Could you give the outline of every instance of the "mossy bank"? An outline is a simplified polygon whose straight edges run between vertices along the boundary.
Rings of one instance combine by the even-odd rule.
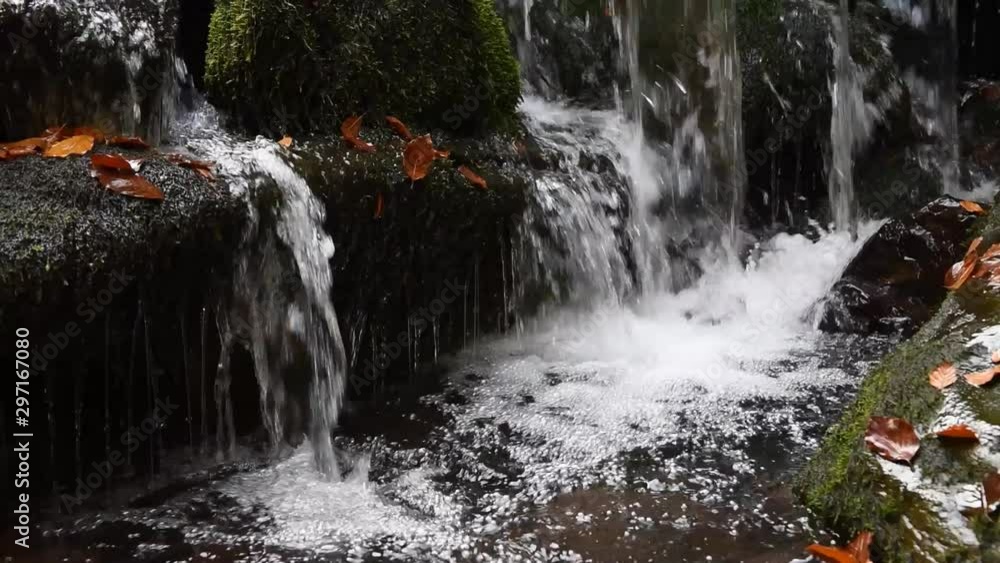
[[[833,529],[845,542],[862,529],[875,531],[875,560],[885,563],[927,561],[943,562],[1000,561],[1000,524],[980,512],[979,485],[987,474],[996,470],[1000,414],[1000,391],[995,387],[973,387],[960,376],[958,383],[942,392],[928,384],[928,373],[942,362],[953,362],[961,375],[990,368],[990,354],[1000,343],[995,334],[1000,321],[1000,293],[980,280],[971,280],[956,292],[950,293],[932,319],[912,338],[886,357],[868,376],[857,397],[804,470],[797,483],[802,498],[822,526]],[[911,468],[878,459],[866,449],[863,440],[870,416],[900,417],[911,422],[921,438],[920,451]],[[980,435],[981,443],[973,447],[956,447],[943,444],[932,433],[954,423],[968,424]],[[1000,241],[1000,212],[996,207],[988,217],[981,219],[976,231],[984,237],[983,248]]]
[[[387,0],[373,3],[324,0],[309,2],[286,2],[275,0],[219,0],[211,21],[205,80],[210,99],[248,129],[279,133],[305,130],[332,131],[349,114],[394,115],[416,123],[467,133],[513,126],[520,97],[519,70],[503,23],[490,0]]]

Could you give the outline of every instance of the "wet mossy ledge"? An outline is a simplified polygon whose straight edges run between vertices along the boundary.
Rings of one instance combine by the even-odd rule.
[[[512,131],[516,122],[515,112],[521,96],[519,70],[503,21],[495,11],[493,0],[395,0],[375,3],[322,0],[311,2],[289,2],[278,0],[218,0],[210,25],[205,81],[210,100],[247,129],[275,134],[305,131],[333,131],[349,114],[394,115],[413,123],[468,134],[499,129]]]
[[[952,362],[962,375],[991,367],[991,351],[1000,346],[1000,292],[979,280],[970,280],[960,290],[950,293],[932,318],[915,336],[892,352],[867,376],[857,398],[830,432],[798,478],[797,489],[819,525],[837,532],[845,543],[859,531],[872,530],[875,534],[873,560],[886,563],[1000,561],[1000,521],[975,510],[981,506],[979,486],[985,476],[1000,466],[1000,390],[995,386],[973,387],[960,376],[958,383],[941,392],[928,383],[928,373],[943,362]],[[920,451],[910,468],[880,459],[866,449],[863,439],[870,416],[900,417],[913,423],[920,438]],[[943,445],[932,433],[956,422],[974,427],[982,442],[973,448]],[[996,207],[973,231],[984,237],[982,249],[1000,241],[1000,208]]]

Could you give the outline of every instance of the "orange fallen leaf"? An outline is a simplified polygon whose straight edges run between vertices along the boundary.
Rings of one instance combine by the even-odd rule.
[[[406,125],[396,117],[386,116],[386,121],[393,130],[405,140],[408,141],[412,140],[414,137]]]
[[[458,171],[472,184],[483,189],[488,189],[488,185],[486,181],[466,166],[463,165],[458,167]]]
[[[106,139],[106,143],[109,145],[116,146],[124,148],[145,150],[151,148],[149,144],[139,137],[119,136],[114,136]]]
[[[88,135],[80,135],[67,138],[52,145],[45,150],[44,155],[46,157],[64,158],[71,155],[83,155],[93,149],[94,143],[94,138]]]
[[[995,243],[989,247],[986,252],[983,253],[980,259],[985,261],[1000,257],[1000,243]]]
[[[935,433],[938,438],[961,440],[965,441],[969,440],[978,442],[978,436],[975,431],[966,425],[962,424],[956,424]]]
[[[982,242],[982,237],[977,237],[970,245],[962,262],[954,264],[947,272],[945,278],[945,289],[954,290],[960,289],[972,274],[976,268],[978,260],[977,248]]]
[[[19,155],[28,154],[37,150],[44,151],[48,146],[47,140],[43,137],[34,137],[11,143],[0,144],[0,148],[9,152],[18,151]]]
[[[382,193],[377,193],[376,197],[374,219],[381,219],[383,215],[384,209],[384,201]]]
[[[960,201],[960,206],[965,210],[970,213],[974,214],[979,215],[985,214],[985,211],[981,205],[975,202],[966,200]]]
[[[967,374],[965,376],[966,381],[970,384],[979,387],[983,386],[993,381],[997,372],[998,367],[994,367],[978,372]]]
[[[47,147],[52,145],[74,135],[67,135],[65,129],[66,129],[65,124],[61,126],[53,126],[46,129],[43,133],[44,139],[45,137]]]
[[[412,181],[417,181],[426,177],[437,155],[433,147],[433,143],[429,135],[425,135],[411,140],[407,145],[404,151],[404,160],[403,158],[404,171]]]
[[[88,135],[94,138],[96,143],[102,143],[105,141],[106,137],[104,133],[98,129],[93,127],[76,127],[69,131],[69,136]]]
[[[375,146],[364,141],[359,138],[362,116],[350,116],[341,124],[341,133],[345,141],[355,149],[364,152],[375,152]]]
[[[859,563],[871,563],[870,558],[870,546],[873,540],[873,532],[869,531],[861,531],[847,547],[848,551],[852,554]]]
[[[1000,501],[1000,473],[995,472],[988,475],[983,481],[984,497],[986,504],[986,509],[988,510],[990,506],[999,501]]]
[[[112,191],[123,195],[141,199],[160,200],[165,199],[162,191],[143,177],[133,173],[116,171],[105,169],[97,169],[97,177],[102,186]]]
[[[291,147],[293,140],[291,136],[285,135],[282,139],[278,141],[278,144],[283,147],[287,149]]]
[[[870,547],[873,537],[873,533],[869,531],[862,531],[845,548],[829,547],[816,544],[812,544],[806,548],[807,552],[815,556],[828,563],[870,563]]]
[[[899,418],[872,416],[869,421],[865,436],[865,443],[871,451],[890,461],[908,463],[914,458],[920,448],[919,439],[912,425],[908,422]]]
[[[119,155],[105,154],[95,154],[90,156],[92,165],[95,169],[105,169],[120,172],[135,172],[131,165],[126,159]]]
[[[166,154],[167,160],[179,166],[193,170],[202,177],[210,182],[215,182],[215,177],[212,171],[214,164],[210,162],[190,159],[180,154]]]
[[[945,362],[940,365],[930,372],[929,377],[930,384],[936,388],[942,390],[957,382],[957,370],[951,363]]]
[[[994,350],[991,354],[991,362],[995,364],[1000,364],[1000,350]]]

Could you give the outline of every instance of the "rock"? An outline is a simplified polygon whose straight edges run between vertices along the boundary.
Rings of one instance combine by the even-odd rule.
[[[864,246],[832,289],[825,305],[820,327],[824,331],[868,334],[873,332],[910,335],[926,321],[945,295],[944,272],[964,255],[967,242],[977,216],[963,209],[955,199],[943,196],[911,215],[888,221]]]
[[[963,375],[992,368],[991,352],[1000,347],[994,328],[1000,323],[1000,289],[976,278],[948,296],[926,324],[910,340],[898,346],[866,377],[859,394],[796,479],[796,488],[819,528],[832,530],[845,541],[861,530],[874,531],[872,559],[885,563],[906,563],[914,561],[1000,561],[1000,523],[980,511],[980,484],[986,475],[998,470],[996,444],[992,436],[1000,420],[1000,392],[996,386],[976,387],[965,383]],[[911,468],[882,460],[867,451],[862,439],[871,416],[902,417],[920,431],[920,450]],[[954,423],[968,424],[984,439],[977,447],[958,448],[942,443],[931,434]],[[928,384],[928,373],[945,361],[958,367],[959,382],[942,392]],[[979,222],[973,236],[983,236],[983,249],[1000,241],[1000,207],[994,206],[988,218]]]
[[[169,119],[178,78],[173,52],[177,21],[175,0],[138,0],[124,3],[107,0],[66,0],[58,2],[0,2],[0,72],[4,77],[0,84],[0,139],[11,140],[32,136],[52,125],[96,126],[105,131],[145,137],[157,143]]]
[[[520,93],[519,69],[504,27],[490,0],[418,0],[372,4],[365,2],[341,2],[299,3],[276,0],[219,0],[211,21],[205,80],[210,100],[250,130],[269,132],[272,136],[304,130],[336,131],[347,116],[366,114],[376,120],[389,113],[411,124],[442,127],[452,131],[472,132],[493,128],[512,128]]]

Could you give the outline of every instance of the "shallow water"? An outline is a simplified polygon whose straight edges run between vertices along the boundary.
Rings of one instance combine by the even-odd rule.
[[[678,294],[648,297],[625,307],[563,313],[534,323],[519,335],[496,338],[445,361],[444,373],[431,388],[398,390],[394,397],[351,411],[334,440],[346,474],[344,482],[329,482],[316,470],[309,445],[285,453],[278,462],[262,462],[247,452],[243,462],[199,472],[133,499],[128,509],[114,508],[57,523],[46,539],[67,561],[578,561],[792,561],[819,532],[809,528],[789,489],[789,478],[850,398],[865,367],[885,349],[886,341],[821,335],[812,328],[812,311],[861,243],[844,234],[827,234],[814,242],[800,236],[780,235],[760,247],[755,263],[744,269],[729,263],[710,265],[698,285]],[[870,234],[876,225],[867,224],[861,234]]]

